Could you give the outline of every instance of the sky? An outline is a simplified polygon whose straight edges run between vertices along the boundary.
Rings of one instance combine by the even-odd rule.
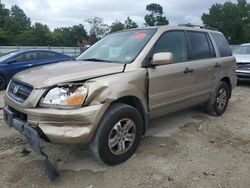
[[[83,24],[88,30],[89,26],[86,20],[95,16],[104,18],[104,23],[110,24],[116,20],[123,21],[129,16],[141,26],[143,26],[144,21],[144,17],[147,13],[146,9],[146,5],[152,3],[157,3],[163,6],[164,15],[168,18],[171,25],[176,25],[186,23],[190,23],[200,25],[202,25],[201,16],[204,12],[207,13],[212,5],[216,3],[224,3],[226,0],[0,0],[8,8],[15,4],[22,8],[27,16],[31,18],[32,23],[39,22],[48,25],[51,30],[52,30],[58,27],[66,27],[79,24]],[[232,2],[236,2],[236,0],[231,0]]]

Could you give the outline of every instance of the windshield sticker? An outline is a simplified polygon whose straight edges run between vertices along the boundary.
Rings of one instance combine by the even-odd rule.
[[[110,48],[109,49],[109,58],[116,58],[120,56],[122,49],[121,47],[112,47]]]
[[[134,58],[129,56],[128,56],[126,57],[125,58],[126,61],[130,61]]]
[[[145,38],[147,35],[146,33],[139,33],[141,34],[137,34],[135,35],[135,39],[136,39],[140,40]]]

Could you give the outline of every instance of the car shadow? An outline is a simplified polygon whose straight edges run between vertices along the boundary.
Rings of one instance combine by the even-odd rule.
[[[249,87],[250,85],[250,81],[245,81],[241,80],[240,82],[238,79],[237,86]]]

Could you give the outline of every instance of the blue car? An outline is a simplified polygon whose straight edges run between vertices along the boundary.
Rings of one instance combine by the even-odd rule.
[[[72,60],[73,58],[67,55],[51,51],[45,50],[24,50],[20,51],[16,51],[5,54],[1,56],[0,57],[0,90],[1,90],[5,89],[8,83],[13,76],[18,72],[31,68],[39,66],[58,62],[63,61]]]

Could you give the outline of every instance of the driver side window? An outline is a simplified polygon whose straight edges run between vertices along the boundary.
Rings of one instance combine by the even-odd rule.
[[[157,42],[154,48],[154,53],[165,52],[171,52],[173,55],[173,63],[176,63],[183,62],[187,61],[187,51],[185,35],[184,31],[171,31],[163,34]]]

